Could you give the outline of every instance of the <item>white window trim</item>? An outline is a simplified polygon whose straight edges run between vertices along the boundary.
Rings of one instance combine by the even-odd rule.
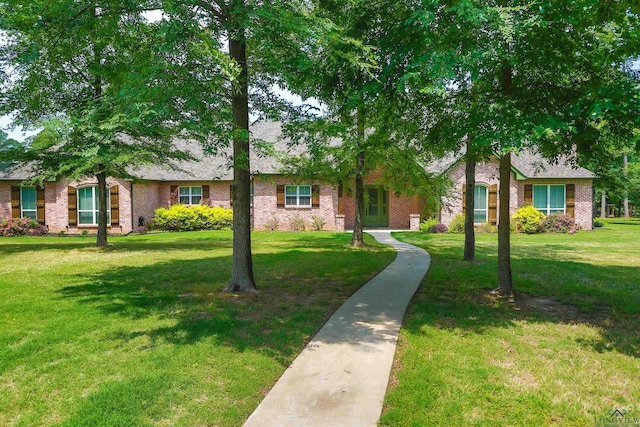
[[[562,210],[562,214],[566,216],[566,207],[567,203],[566,198],[566,184],[532,184],[532,202],[533,206],[545,215],[549,216],[551,212],[550,200],[551,200],[550,190],[551,186],[563,186],[563,195],[564,201]],[[542,186],[546,187],[547,191],[547,204],[546,208],[542,208],[536,207],[535,198],[535,187],[540,187]],[[553,208],[555,212],[558,212],[557,208]]]
[[[311,185],[285,185],[284,193],[285,203],[285,208],[312,208],[313,189]],[[309,187],[309,194],[301,195],[300,190],[301,187]],[[309,197],[309,204],[300,204],[300,197]],[[288,194],[287,191],[288,188],[296,188],[296,194]],[[288,203],[288,198],[295,197],[296,199],[296,204],[292,204]]]
[[[474,224],[484,224],[488,222],[489,200],[489,186],[488,186],[484,184],[475,184],[475,187],[484,187],[485,189],[485,204],[486,208],[484,209],[479,209],[475,206],[477,206],[475,202],[475,189],[474,192]],[[480,211],[483,210],[485,214],[485,221],[484,221],[480,223],[475,222],[476,211]]]
[[[98,226],[99,218],[99,207],[97,203],[96,203],[98,195],[98,185],[90,185],[77,188],[77,223],[78,227],[89,227]],[[88,210],[86,209],[80,209],[80,189],[92,188],[92,205],[95,209]],[[106,196],[107,202],[107,226],[110,226],[111,221],[110,196],[110,190],[111,189],[107,188]],[[92,223],[81,223],[80,216],[81,212],[92,212]]]
[[[193,206],[201,204],[203,199],[202,192],[202,186],[179,186],[178,189],[178,202],[186,206]],[[189,203],[181,203],[180,200],[181,197],[188,197],[189,199]],[[198,195],[194,195],[192,191],[195,187],[200,189],[200,194]],[[181,194],[181,189],[182,189],[185,188],[189,189],[189,194]],[[193,203],[193,197],[200,197],[200,201],[197,203]]]
[[[20,201],[21,217],[23,218],[27,218],[27,217],[24,212],[32,212],[34,216],[32,219],[37,219],[37,191],[36,187],[21,187],[20,190]],[[23,192],[23,190],[28,188],[31,189],[35,190],[36,200],[36,207],[33,209],[24,209]]]

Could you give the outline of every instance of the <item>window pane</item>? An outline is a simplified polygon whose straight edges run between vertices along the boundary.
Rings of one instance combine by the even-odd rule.
[[[474,205],[475,209],[487,209],[487,187],[483,186],[475,186],[474,193]]]
[[[474,223],[486,223],[487,221],[487,211],[485,210],[474,210]]]
[[[297,195],[297,191],[298,187],[294,186],[286,186],[285,189],[285,194],[288,195]]]
[[[548,203],[547,202],[547,194],[548,186],[544,185],[533,185],[533,206],[539,209],[546,211]]]
[[[565,189],[563,185],[550,185],[550,202],[549,204],[551,209],[561,211],[564,209],[565,203]]]
[[[24,187],[21,189],[22,193],[22,210],[36,210],[36,187]]]
[[[192,196],[191,203],[191,204],[195,205],[200,204],[201,200],[201,196],[197,195],[199,196]]]
[[[37,219],[36,211],[34,210],[27,210],[29,211],[24,211],[22,212],[22,216],[25,218],[29,218],[35,220]]]
[[[202,194],[202,188],[200,187],[191,187],[191,194],[194,196],[201,196]]]
[[[79,212],[79,224],[94,224],[93,216],[93,212]]]
[[[307,196],[300,196],[299,199],[299,205],[302,206],[310,206],[311,204],[311,197]]]
[[[187,196],[182,196],[182,194],[179,198],[179,202],[180,204],[184,204],[186,205],[190,204],[190,198],[187,194]]]
[[[94,210],[93,191],[93,187],[84,187],[79,189],[78,190],[78,210]]]
[[[295,196],[286,196],[285,201],[285,205],[288,206],[296,206],[297,204],[297,197]]]
[[[179,187],[179,195],[183,196],[186,195],[188,196],[190,193],[190,188],[188,187]]]
[[[303,196],[307,196],[311,195],[311,186],[300,186],[298,188],[299,190],[299,194]]]

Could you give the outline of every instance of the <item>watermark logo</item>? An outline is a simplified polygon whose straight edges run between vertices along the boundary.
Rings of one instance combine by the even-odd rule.
[[[640,416],[633,415],[630,411],[622,409],[614,409],[607,411],[604,415],[595,417],[595,426],[598,427],[640,427]]]

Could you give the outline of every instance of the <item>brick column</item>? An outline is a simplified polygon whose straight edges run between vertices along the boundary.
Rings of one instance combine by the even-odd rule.
[[[420,221],[420,214],[410,214],[410,230],[413,231],[419,231]]]
[[[338,214],[335,216],[336,220],[336,231],[339,232],[344,232],[345,230],[345,215],[343,214]]]

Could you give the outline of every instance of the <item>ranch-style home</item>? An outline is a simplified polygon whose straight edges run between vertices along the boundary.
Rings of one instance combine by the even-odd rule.
[[[155,209],[177,203],[188,205],[205,203],[232,209],[232,190],[233,172],[226,156],[206,157],[198,144],[181,141],[200,160],[181,163],[179,170],[151,167],[132,171],[140,180],[133,181],[117,178],[108,178],[110,209],[109,213],[110,233],[128,233],[153,220]],[[291,221],[301,218],[310,223],[313,217],[323,218],[325,230],[343,231],[354,227],[355,201],[342,187],[319,182],[303,181],[281,173],[282,165],[272,157],[251,153],[252,181],[252,220],[254,229],[263,229],[278,223],[280,229],[287,230]],[[46,182],[42,188],[21,185],[22,181],[30,178],[27,167],[10,167],[0,171],[0,220],[28,216],[47,226],[50,232],[78,233],[97,230],[98,204],[97,180],[91,177],[78,181]],[[574,169],[563,164],[550,164],[534,154],[513,155],[513,170],[510,188],[512,214],[520,206],[531,204],[545,213],[562,212],[574,217],[583,228],[591,230],[592,210],[592,182],[595,176],[585,169]],[[367,205],[364,220],[365,227],[384,227],[417,230],[426,201],[390,191],[380,180],[381,174],[373,173],[366,178]],[[477,165],[474,215],[478,223],[497,222],[498,165],[495,159]],[[457,214],[463,213],[464,161],[454,159],[448,162],[439,162],[438,172],[447,174],[453,182],[455,191],[442,201],[440,216],[442,222],[447,223]],[[275,143],[277,148],[286,149],[287,143],[280,140],[281,128],[278,122],[265,122],[252,125],[252,138]]]

